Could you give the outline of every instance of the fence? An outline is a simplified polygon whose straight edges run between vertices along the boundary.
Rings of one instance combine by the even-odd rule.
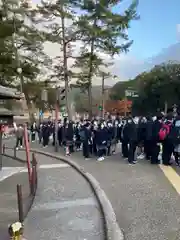
[[[26,187],[20,184],[17,185],[17,198],[18,216],[18,221],[22,224],[29,211],[33,203],[37,188],[38,183],[37,168],[37,163],[36,156],[33,152],[32,154],[31,163],[31,172],[29,181],[28,186],[28,192],[27,194],[27,189],[22,189]],[[25,157],[22,156],[25,154],[21,154],[21,156],[17,156],[17,152],[15,148],[6,147],[4,144],[3,147],[2,152],[3,156],[14,159],[15,160],[21,162],[26,163],[26,161]]]

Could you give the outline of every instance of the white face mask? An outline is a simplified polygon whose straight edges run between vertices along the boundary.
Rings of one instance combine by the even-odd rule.
[[[155,116],[151,118],[153,119],[151,120],[156,121],[157,119],[157,117]]]
[[[138,124],[139,120],[138,116],[137,118],[136,116],[133,120],[135,124]]]
[[[143,124],[144,123],[148,122],[147,121],[147,120],[144,116],[142,119]]]
[[[105,128],[104,127],[104,124],[101,124],[101,129]]]
[[[132,120],[130,119],[129,118],[128,123],[132,123]]]

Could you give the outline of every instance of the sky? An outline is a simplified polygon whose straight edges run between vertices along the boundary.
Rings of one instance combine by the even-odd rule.
[[[129,30],[129,36],[134,42],[130,50],[130,54],[139,58],[148,58],[157,54],[163,49],[168,47],[168,46],[177,42],[180,38],[178,40],[177,26],[180,22],[180,16],[179,12],[180,8],[180,0],[139,0],[138,12],[140,16],[140,20],[132,22],[131,27]],[[124,8],[130,4],[132,0],[124,0],[124,3],[117,7],[116,11],[118,12],[121,8]],[[180,35],[180,27],[179,29],[179,37]]]
[[[129,37],[134,42],[129,51],[126,55],[122,54],[116,57],[114,61],[114,66],[112,69],[113,74],[118,75],[120,80],[126,80],[134,77],[141,72],[146,68],[145,62],[155,56],[162,52],[170,46],[180,41],[180,0],[139,0],[138,11],[139,16],[140,14],[140,19],[132,22],[128,31]],[[132,0],[124,0],[113,10],[116,12],[122,12],[128,7]],[[52,48],[49,46],[49,50],[57,53],[57,47]],[[34,2],[38,2],[41,0],[31,0]]]

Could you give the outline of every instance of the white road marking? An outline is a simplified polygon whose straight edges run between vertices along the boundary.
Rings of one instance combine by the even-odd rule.
[[[48,169],[59,168],[63,168],[72,167],[68,164],[45,164],[43,165],[39,165],[38,168],[41,169]],[[28,172],[27,167],[25,170],[25,168],[20,171],[22,172]]]
[[[1,213],[7,214],[16,213],[19,211],[17,209],[11,208],[0,208],[0,213],[3,214]]]
[[[23,167],[3,167],[1,171],[0,172],[0,181],[2,181],[9,177],[11,177],[11,176],[20,172],[25,168]]]
[[[57,168],[61,168],[72,167],[68,164],[46,164],[44,165],[40,165],[39,168],[42,169],[48,169]]]
[[[48,202],[41,204],[37,204],[33,206],[32,210],[55,210],[67,208],[73,207],[88,206],[97,206],[97,204],[94,198],[90,197],[91,198],[80,199],[76,199],[71,201],[53,202]]]

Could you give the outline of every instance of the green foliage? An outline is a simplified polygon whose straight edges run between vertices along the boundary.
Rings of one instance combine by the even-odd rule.
[[[166,103],[170,110],[174,104],[180,105],[180,63],[169,63],[163,64],[156,66],[148,72],[145,72],[139,75],[135,79],[125,82],[120,82],[113,86],[111,93],[111,98],[117,100],[115,99],[120,99],[124,98],[124,94],[126,89],[131,88],[138,91],[139,97],[133,99],[133,107],[132,109],[134,114],[138,114],[142,115],[149,114],[155,114],[159,110],[164,111]]]
[[[121,83],[121,81],[115,84],[112,88],[110,94],[110,98],[113,100],[121,100],[125,98],[125,90],[130,89],[137,90],[137,79],[133,79],[133,80],[126,81],[122,81]]]
[[[80,55],[82,56],[77,57],[75,63],[73,67],[78,69],[81,71],[78,73],[73,75],[77,78],[76,84],[82,91],[83,92],[84,92],[88,91],[89,85],[89,63],[90,53],[86,51],[85,51]],[[96,54],[95,53],[92,57],[92,67],[93,77],[98,77],[100,73],[100,67],[104,66],[103,60]]]
[[[87,94],[83,93],[78,93],[80,94],[75,94],[74,100],[75,104],[75,108],[76,112],[81,113],[85,113],[89,111],[88,97]],[[97,114],[99,111],[99,110],[98,106],[100,101],[94,97],[92,99],[92,112],[93,114]]]
[[[134,1],[130,6],[123,14],[113,12],[113,8],[123,1],[119,0],[119,1],[106,0],[108,1],[98,0],[95,2],[91,0],[80,1],[80,8],[82,13],[76,22],[76,24],[80,30],[82,35],[81,40],[83,43],[82,52],[82,56],[84,56],[84,51],[88,57],[86,61],[86,71],[85,76],[87,77],[81,76],[80,78],[81,86],[87,88],[88,86],[89,104],[89,112],[91,116],[92,104],[92,79],[94,75],[94,61],[96,53],[102,52],[107,54],[113,56],[122,52],[127,52],[132,43],[128,37],[127,30],[130,26],[130,21],[138,18],[136,12],[137,2]],[[101,66],[103,61],[101,58]],[[122,41],[125,42],[122,45]],[[82,69],[85,67],[83,65]],[[84,80],[84,85],[82,84]]]
[[[137,19],[136,9],[137,5],[135,1],[130,6],[123,14],[118,13],[114,13],[112,9],[118,5],[123,0],[118,0],[114,1],[110,0],[98,0],[95,2],[92,0],[62,0],[50,1],[42,0],[37,9],[31,9],[27,0],[22,0],[18,1],[12,0],[2,0],[2,4],[0,7],[0,84],[8,86],[16,87],[23,90],[29,108],[32,100],[36,106],[42,108],[42,103],[39,97],[42,89],[41,83],[36,80],[44,66],[51,69],[53,73],[50,77],[51,80],[62,81],[65,83],[65,87],[66,107],[70,115],[70,109],[68,101],[69,97],[69,83],[74,76],[78,79],[77,84],[83,91],[88,92],[88,98],[89,106],[92,107],[92,78],[102,76],[102,66],[107,67],[102,57],[100,57],[100,52],[113,56],[122,52],[127,52],[132,43],[128,36],[127,32],[131,20]],[[44,52],[44,42],[49,42],[59,44],[59,53],[52,65],[52,60]],[[73,43],[79,41],[83,44],[80,52],[80,56],[74,56]],[[68,66],[68,59],[75,59],[75,67],[80,70],[80,74],[75,74]],[[54,104],[54,90],[49,86],[48,92],[50,105]],[[21,69],[23,73],[18,73],[17,69]]]
[[[16,1],[8,0],[4,1],[0,9],[0,15],[2,20],[0,23],[0,73],[0,84],[6,85],[19,86],[20,84],[20,77],[17,71],[18,68],[22,68],[21,81],[22,86],[28,79],[35,79],[38,73],[40,72],[41,62],[46,56],[43,52],[43,40],[40,33],[31,23],[30,10],[29,6],[22,1]]]

